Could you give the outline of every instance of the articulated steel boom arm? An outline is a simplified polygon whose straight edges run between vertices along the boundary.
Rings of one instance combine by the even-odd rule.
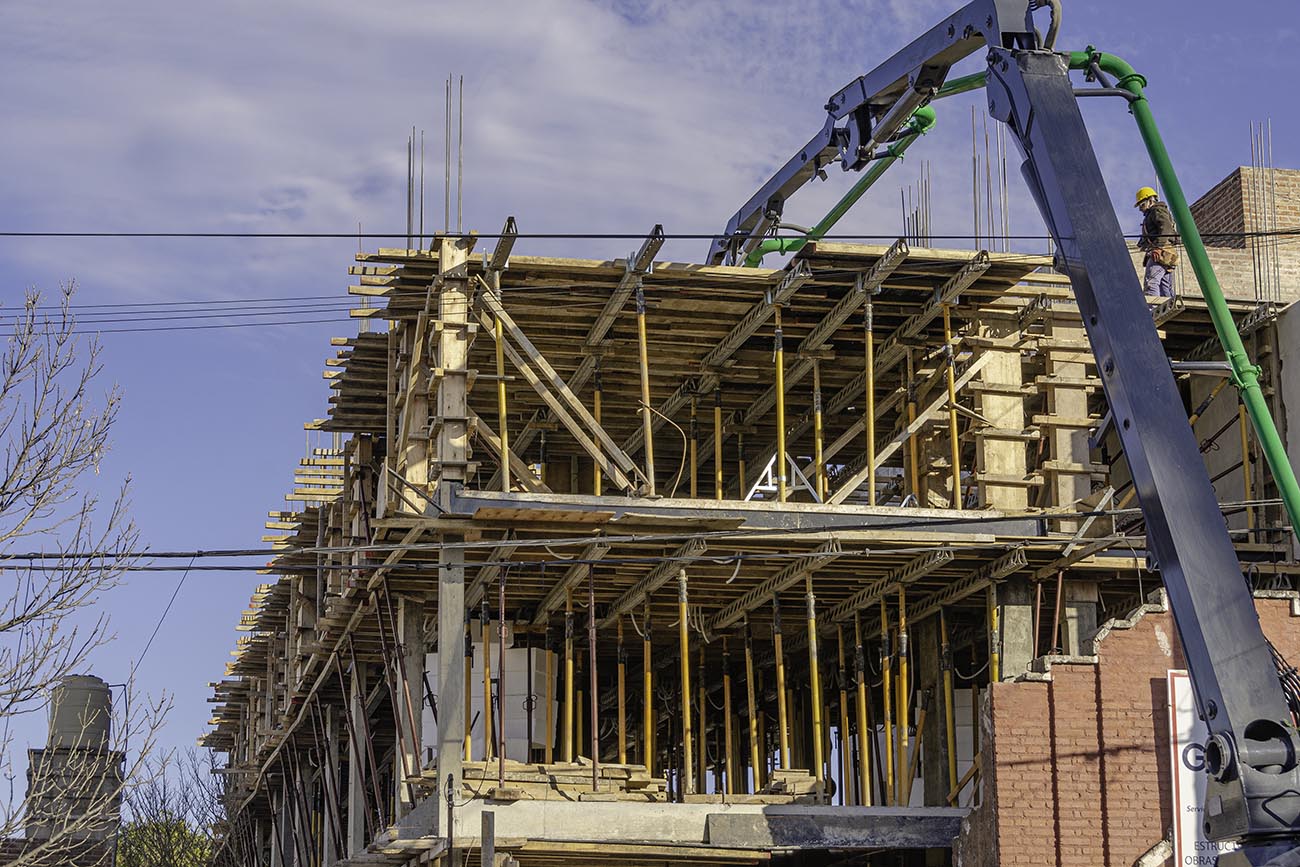
[[[1242,842],[1242,850],[1221,860],[1241,865],[1300,864],[1285,857],[1300,845],[1300,744],[1266,640],[1166,356],[1146,304],[1069,79],[1067,57],[1041,48],[1028,18],[1034,0],[976,0],[831,99],[827,126],[730,220],[727,237],[713,246],[714,262],[758,242],[786,198],[837,152],[848,168],[858,168],[941,83],[952,63],[988,45],[987,93],[991,115],[1008,125],[1024,158],[1022,173],[1059,250],[1060,267],[1070,278],[1146,519],[1148,544],[1157,561],[1184,648],[1200,712],[1211,734],[1206,750],[1210,779],[1204,816],[1208,837]],[[851,119],[846,131],[833,126],[843,116]]]
[[[861,170],[907,121],[915,109],[927,103],[942,86],[951,66],[987,45],[1032,47],[1036,38],[1030,18],[1030,4],[1022,0],[978,0],[959,11],[864,76],[860,76],[831,96],[824,107],[828,116],[822,129],[797,153],[729,220],[724,236],[712,242],[708,261],[713,264],[742,258],[756,246],[778,218],[787,199],[825,167],[838,160],[844,170]]]

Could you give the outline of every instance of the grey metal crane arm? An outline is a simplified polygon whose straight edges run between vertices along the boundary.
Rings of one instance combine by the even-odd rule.
[[[835,95],[827,105],[828,119],[821,132],[736,213],[710,255],[714,262],[758,242],[787,197],[824,165],[831,148],[853,169],[940,85],[952,64],[986,45],[988,49],[987,95],[991,115],[1007,125],[1024,159],[1021,171],[1059,251],[1057,267],[1069,276],[1148,525],[1147,542],[1156,558],[1187,659],[1199,711],[1211,733],[1206,749],[1210,778],[1204,813],[1207,837],[1240,841],[1243,849],[1220,860],[1223,865],[1300,864],[1295,854],[1300,844],[1300,743],[1269,649],[1166,356],[1147,306],[1077,103],[1065,56],[1041,48],[1029,17],[1035,0],[976,0]]]

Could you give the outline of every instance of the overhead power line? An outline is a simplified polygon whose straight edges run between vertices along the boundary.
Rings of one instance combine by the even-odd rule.
[[[452,549],[468,550],[494,548],[501,544],[499,540],[488,539],[479,541],[315,546],[292,548],[221,548],[154,552],[148,549],[127,551],[28,552],[5,554],[0,559],[6,563],[40,564],[82,560],[147,560],[277,558],[289,555],[380,554],[421,551],[430,552]],[[841,532],[921,529],[1000,523],[1010,520],[1006,515],[977,515],[950,518],[902,519],[859,525],[829,525],[794,528],[741,528],[690,533],[656,534],[629,534],[600,537],[601,541],[611,544],[668,543],[691,539],[703,539],[721,542],[771,536],[785,536]],[[516,548],[548,549],[586,546],[595,538],[589,534],[558,538],[513,540],[509,543]],[[1033,519],[1108,517],[1141,514],[1139,507],[1034,514]],[[1235,512],[1244,508],[1281,505],[1279,498],[1219,503],[1221,512]],[[552,554],[548,564],[578,563],[584,561]],[[697,559],[733,562],[734,555],[703,555]],[[514,566],[541,565],[542,561],[509,561]],[[359,569],[377,569],[380,564],[376,562],[355,566]],[[978,543],[973,546],[982,549],[997,547],[999,543]],[[667,558],[650,556],[642,559],[657,561]],[[1042,542],[1049,543],[1062,541],[1043,537]],[[337,565],[326,565],[327,570],[341,568]],[[260,564],[252,568],[267,568],[269,564]],[[193,567],[219,569],[225,566]],[[132,565],[122,567],[133,572]]]
[[[22,238],[143,239],[262,239],[285,240],[291,239],[406,240],[408,233],[264,232],[226,232],[204,231],[174,232],[152,231],[0,231],[0,237]],[[554,232],[550,233],[520,233],[510,236],[517,239],[548,240],[644,240],[645,233]],[[1202,233],[1201,238],[1215,240],[1300,235],[1300,227],[1289,227],[1273,230]],[[1051,236],[1043,234],[974,235],[970,234],[929,234],[930,240],[1016,240],[1047,241]],[[898,233],[874,234],[825,234],[820,240],[897,240]],[[716,233],[672,233],[663,235],[664,240],[724,240],[728,235]],[[451,233],[439,237],[493,239],[502,237],[500,233]],[[803,233],[766,236],[767,237],[795,239],[806,238]],[[1139,232],[1124,235],[1130,238],[1139,237]]]

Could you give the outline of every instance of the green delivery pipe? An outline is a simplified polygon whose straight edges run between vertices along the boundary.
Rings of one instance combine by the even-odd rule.
[[[914,111],[906,126],[906,132],[886,149],[888,155],[876,161],[823,218],[802,237],[769,238],[762,241],[746,258],[743,264],[747,267],[758,267],[767,253],[775,252],[790,253],[798,251],[810,240],[816,240],[824,236],[885,172],[893,163],[900,159],[915,140],[929,131],[935,123],[935,111],[926,105]]]
[[[1191,266],[1205,300],[1219,340],[1232,370],[1232,378],[1250,417],[1294,530],[1300,533],[1300,487],[1258,381],[1259,368],[1251,362],[1227,305],[1220,285],[1144,93],[1146,80],[1121,58],[1097,51],[1090,46],[1086,51],[1068,53],[1069,68],[1087,70],[1095,61],[1099,69],[1117,78],[1116,85],[1133,96],[1130,107],[1177,226]],[[943,87],[936,96],[941,97],[976,89],[986,82],[986,73],[976,73],[953,81]]]
[[[1070,52],[1070,68],[1087,68],[1094,60],[1100,69],[1117,78],[1116,85],[1134,95],[1130,107],[1181,236],[1188,260],[1195,275],[1232,372],[1232,379],[1250,416],[1267,463],[1272,473],[1294,530],[1300,531],[1300,488],[1259,383],[1260,369],[1251,362],[1232,317],[1182,188],[1143,92],[1146,80],[1121,58],[1096,51],[1090,46],[1086,52]]]
[[[1190,263],[1207,305],[1215,329],[1232,371],[1232,378],[1250,417],[1294,531],[1300,534],[1300,486],[1259,384],[1259,368],[1250,361],[1230,311],[1143,90],[1147,82],[1131,65],[1117,56],[1096,51],[1090,46],[1087,51],[1068,53],[1070,69],[1088,69],[1094,61],[1101,70],[1117,78],[1116,86],[1131,93],[1130,107],[1177,226]],[[879,161],[805,238],[768,239],[746,261],[747,265],[758,265],[764,252],[798,250],[811,238],[821,237],[911,143],[934,124],[933,110],[927,106],[914,113],[913,123],[924,116],[922,128],[895,143],[898,153]],[[935,95],[942,98],[978,89],[986,85],[986,73],[980,72],[949,81]]]

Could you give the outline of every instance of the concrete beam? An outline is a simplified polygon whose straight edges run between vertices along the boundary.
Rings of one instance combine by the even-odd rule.
[[[967,811],[953,808],[896,808],[850,807],[827,810],[819,814],[790,815],[774,814],[717,814],[709,816],[706,824],[709,843],[714,846],[741,848],[774,849],[949,849],[960,831],[961,822]]]

